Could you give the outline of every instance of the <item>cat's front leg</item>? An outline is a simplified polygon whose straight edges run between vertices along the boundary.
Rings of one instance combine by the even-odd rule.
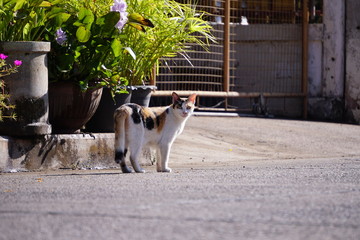
[[[157,172],[161,172],[162,168],[161,161],[161,156],[158,156],[156,160],[156,166]]]
[[[170,154],[171,144],[167,144],[160,147],[160,158],[157,160],[161,162],[157,162],[157,171],[160,172],[171,172],[172,170],[172,169],[168,167],[169,156]]]

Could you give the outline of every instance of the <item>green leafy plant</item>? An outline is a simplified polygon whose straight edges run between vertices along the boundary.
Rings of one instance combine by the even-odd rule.
[[[72,81],[80,85],[83,90],[93,86],[99,87],[104,86],[110,87],[113,94],[125,92],[128,84],[137,85],[146,83],[154,74],[154,69],[160,65],[162,57],[172,57],[180,54],[187,58],[187,52],[191,50],[188,43],[194,43],[206,47],[209,41],[216,41],[211,33],[211,25],[203,19],[204,14],[197,12],[190,0],[186,5],[173,0],[85,0],[81,1],[73,0],[0,0],[0,41],[39,40],[52,42],[52,50],[48,55],[49,81]]]
[[[7,64],[6,61],[7,55],[0,53],[0,91],[1,89],[0,96],[0,121],[3,121],[4,118],[16,119],[16,115],[14,111],[11,111],[15,109],[15,105],[9,104],[9,101],[10,95],[6,93],[5,88],[5,83],[2,78],[2,77],[7,76],[13,73],[16,73],[18,68],[22,65],[22,61],[20,60],[15,60],[13,65]]]
[[[111,88],[113,93],[120,93],[126,91],[127,79],[121,76],[114,66],[121,61],[121,52],[126,51],[135,57],[135,55],[131,49],[124,46],[122,42],[124,38],[122,31],[126,23],[131,23],[144,28],[144,26],[153,26],[150,21],[145,19],[140,15],[140,19],[135,19],[126,10],[126,4],[123,0],[107,1],[98,1],[88,0],[82,1],[68,0],[58,5],[63,9],[63,12],[57,16],[57,24],[48,29],[48,33],[45,38],[52,42],[52,50],[49,55],[49,77],[50,81],[73,81],[79,84],[84,91],[89,87],[107,86]]]
[[[195,6],[189,1],[185,4],[172,0],[127,0],[129,11],[141,13],[151,20],[155,27],[150,29],[146,29],[146,32],[138,31],[134,28],[125,28],[123,32],[122,44],[132,50],[137,55],[134,57],[127,51],[121,51],[120,61],[113,65],[118,68],[121,77],[126,78],[130,85],[141,85],[146,83],[155,74],[154,69],[158,67],[163,57],[173,57],[180,54],[189,60],[187,56],[187,52],[192,50],[188,44],[193,43],[199,45],[206,49],[210,41],[215,42],[215,38],[211,33],[212,27],[204,18],[205,13],[196,11]]]
[[[38,41],[43,40],[43,34],[47,27],[53,24],[53,20],[62,9],[55,7],[59,0],[50,0],[46,1],[42,0],[0,0],[0,41]]]

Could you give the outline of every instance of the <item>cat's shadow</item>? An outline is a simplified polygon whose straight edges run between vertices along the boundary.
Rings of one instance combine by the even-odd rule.
[[[93,176],[110,175],[115,175],[123,174],[120,168],[119,171],[120,172],[105,172],[87,173],[70,173],[52,174],[46,174],[42,176],[50,177],[54,177],[71,176]]]

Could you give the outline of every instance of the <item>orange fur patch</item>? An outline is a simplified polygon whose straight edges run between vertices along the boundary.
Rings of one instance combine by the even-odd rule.
[[[155,114],[152,112],[150,108],[142,108],[141,110],[142,114],[145,119],[149,117],[154,118]]]
[[[114,115],[114,122],[115,138],[117,139],[120,133],[120,130],[118,126],[120,124],[120,120],[123,119],[124,119],[125,123],[125,129],[127,132],[128,125],[126,119],[131,115],[132,111],[132,109],[126,106],[122,106],[115,110]]]
[[[161,132],[165,124],[167,114],[165,111],[161,113],[158,117],[159,118],[158,125],[159,123],[157,130],[159,132]]]

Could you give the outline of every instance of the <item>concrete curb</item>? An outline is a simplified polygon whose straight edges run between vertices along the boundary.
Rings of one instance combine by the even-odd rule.
[[[85,169],[108,168],[114,168],[119,166],[114,161],[114,153],[113,149],[114,139],[114,134],[110,133],[96,134],[91,135],[87,134],[48,135],[38,138],[19,138],[4,136],[0,136],[0,172],[19,171],[26,171],[52,169]]]

